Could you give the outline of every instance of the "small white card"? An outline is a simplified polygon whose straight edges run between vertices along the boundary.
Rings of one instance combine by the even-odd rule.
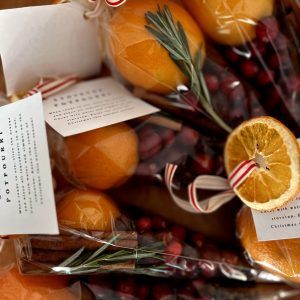
[[[51,77],[75,74],[81,77],[88,77],[99,73],[100,69],[100,49],[96,24],[94,20],[87,20],[83,18],[84,10],[80,5],[73,3],[68,3],[66,4],[38,6],[4,10],[0,10],[0,51],[4,72],[7,94],[25,92],[32,88],[38,81],[42,77]]]
[[[55,95],[49,98],[43,102],[46,122],[55,130],[64,137],[73,135],[103,127],[143,116],[154,113],[159,111],[159,109],[135,97],[124,87],[117,81],[110,77],[87,81],[82,82],[70,87],[66,90]]]
[[[40,93],[20,101],[0,107],[0,219],[0,235],[25,234],[58,234],[58,229],[50,163],[44,118],[43,113],[42,99]]]
[[[300,195],[296,198],[286,206],[275,210],[270,212],[263,212],[252,210],[252,214],[256,230],[257,236],[259,241],[266,241],[287,239],[300,238]]]

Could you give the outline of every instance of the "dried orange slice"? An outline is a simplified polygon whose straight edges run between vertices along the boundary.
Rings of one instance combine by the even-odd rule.
[[[260,117],[249,120],[243,123],[234,130],[230,135],[226,143],[224,155],[225,159],[225,165],[228,176],[240,164],[244,161],[251,160],[256,161],[256,167],[240,186],[234,188],[235,192],[244,203],[250,207],[257,210],[273,210],[282,206],[295,197],[300,190],[300,152],[297,140],[290,130],[277,120],[270,117]]]

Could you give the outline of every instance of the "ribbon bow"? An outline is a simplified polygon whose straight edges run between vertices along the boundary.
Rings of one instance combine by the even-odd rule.
[[[230,201],[236,196],[235,189],[239,187],[250,175],[256,168],[256,163],[252,160],[248,160],[240,163],[231,173],[227,179],[219,176],[203,175],[198,176],[188,187],[188,201],[185,200],[176,195],[173,190],[173,180],[178,166],[173,164],[167,164],[165,170],[165,182],[171,196],[177,205],[186,211],[194,213],[197,212],[209,214],[213,212],[226,203]],[[200,201],[197,194],[197,189],[216,191],[224,191]]]

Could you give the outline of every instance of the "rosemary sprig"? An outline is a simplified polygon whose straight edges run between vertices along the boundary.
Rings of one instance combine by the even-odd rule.
[[[150,25],[145,25],[146,28],[169,53],[171,58],[189,80],[190,84],[190,88],[200,102],[203,108],[218,125],[228,132],[233,131],[220,117],[213,109],[210,96],[203,75],[201,67],[203,58],[202,55],[202,46],[200,45],[195,57],[195,58],[192,57],[187,37],[183,27],[179,21],[176,25],[168,6],[164,6],[162,10],[159,5],[156,13],[148,11],[145,16]]]

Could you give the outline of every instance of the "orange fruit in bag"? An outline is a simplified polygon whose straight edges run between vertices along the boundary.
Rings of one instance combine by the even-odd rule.
[[[233,45],[239,45],[255,39],[255,23],[265,17],[272,15],[274,4],[274,0],[255,0],[257,1],[249,0],[183,0],[184,5],[186,6],[188,10],[194,17],[204,32],[212,39],[220,44]]]
[[[73,177],[89,187],[104,190],[119,186],[125,182],[134,172],[138,162],[138,139],[134,130],[123,122],[91,131],[68,137],[65,140],[67,155],[68,166]]]
[[[270,117],[259,117],[245,122],[236,128],[229,136],[226,143],[224,155],[227,174],[229,176],[238,165],[244,161],[252,160],[255,161],[257,166],[245,181],[234,189],[236,193],[243,202],[250,207],[257,210],[272,210],[280,207],[284,205],[289,201],[296,197],[300,189],[300,157],[299,146],[295,137],[290,130],[278,121]]]
[[[125,79],[134,85],[157,93],[166,94],[175,91],[178,85],[187,83],[187,79],[170,57],[168,52],[145,27],[147,21],[144,14],[149,11],[156,13],[159,4],[162,9],[166,4],[173,15],[175,22],[180,21],[186,33],[193,57],[201,45],[203,46],[202,53],[205,57],[204,42],[203,36],[198,26],[192,18],[183,7],[171,0],[128,0],[125,4],[116,9],[111,21],[110,41],[111,57],[117,69]]]
[[[237,216],[237,234],[240,239],[242,245],[247,252],[249,258],[256,264],[266,270],[293,282],[300,283],[300,262],[299,258],[300,252],[300,238],[294,239],[267,241],[258,241],[252,216],[251,211],[249,208],[244,207]]]
[[[18,269],[13,269],[6,273],[0,275],[0,300],[11,300],[15,299],[20,300],[63,300],[71,300],[80,299],[80,296],[74,296],[68,288],[67,278],[63,276],[26,276],[19,274]]]
[[[111,199],[106,195],[97,191],[75,189],[68,193],[63,199],[58,202],[57,208],[57,212],[59,223],[62,225],[76,229],[106,231],[110,231],[113,229],[116,218],[120,216],[120,211]]]

